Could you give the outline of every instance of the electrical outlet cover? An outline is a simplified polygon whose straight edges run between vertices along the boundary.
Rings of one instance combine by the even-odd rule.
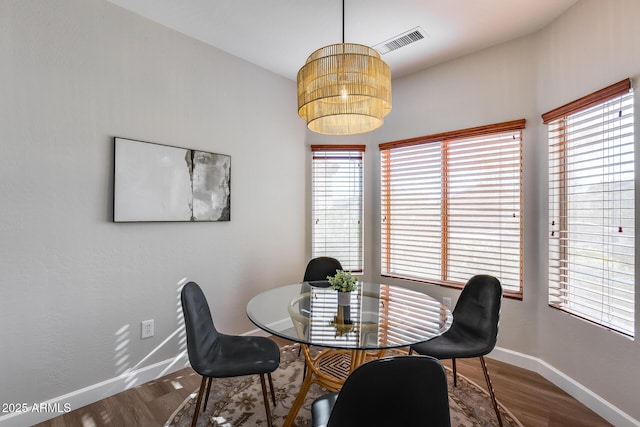
[[[149,338],[153,336],[154,334],[154,320],[152,319],[150,320],[146,320],[141,322],[141,339]]]

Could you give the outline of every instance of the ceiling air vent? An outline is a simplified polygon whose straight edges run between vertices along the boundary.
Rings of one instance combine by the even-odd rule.
[[[428,36],[424,30],[419,27],[415,28],[386,41],[372,47],[375,49],[382,55],[398,49],[405,46],[422,39]]]

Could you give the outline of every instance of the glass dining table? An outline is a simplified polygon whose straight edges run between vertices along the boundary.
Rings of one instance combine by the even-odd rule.
[[[398,286],[377,283],[359,282],[357,290],[349,293],[347,301],[338,298],[338,292],[329,287],[327,280],[286,285],[267,290],[253,297],[247,304],[247,315],[256,326],[271,334],[300,344],[306,365],[306,373],[299,392],[284,423],[285,427],[292,425],[311,385],[315,383],[330,391],[338,391],[347,377],[352,371],[367,360],[384,356],[388,350],[405,347],[434,338],[448,330],[452,322],[452,314],[446,306],[426,293]]]

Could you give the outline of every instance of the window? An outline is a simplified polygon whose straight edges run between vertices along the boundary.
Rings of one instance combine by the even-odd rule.
[[[396,286],[380,284],[378,311],[379,315],[378,342],[382,343],[399,345],[411,339],[417,340],[427,331],[435,335],[441,331],[446,321],[447,315],[438,301],[434,299],[428,300],[423,297],[424,295],[416,291]],[[413,321],[407,322],[407,316],[411,316]],[[441,315],[436,316],[439,310]]]
[[[312,257],[330,256],[339,260],[346,271],[363,272],[363,238],[362,234],[363,202],[363,158],[365,145],[352,146],[312,145]]]
[[[549,169],[549,305],[627,335],[634,336],[635,239],[634,138],[633,96],[628,79],[552,111],[541,116],[548,127]]]
[[[461,288],[471,276],[478,274],[491,274],[501,281],[505,295],[521,298],[522,292],[522,261],[521,202],[522,142],[521,133],[526,120],[508,122],[400,141],[381,144],[381,263],[383,275],[422,281]]]

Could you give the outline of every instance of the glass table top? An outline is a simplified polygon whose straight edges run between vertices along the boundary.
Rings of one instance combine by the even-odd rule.
[[[265,291],[252,298],[247,305],[247,315],[256,326],[274,335],[296,342],[312,345],[334,348],[367,350],[403,347],[426,341],[445,332],[451,326],[452,316],[448,308],[436,299],[424,293],[397,286],[364,282],[359,282],[357,291],[350,292],[348,305],[338,304],[338,292],[329,287],[326,281],[286,285]]]

